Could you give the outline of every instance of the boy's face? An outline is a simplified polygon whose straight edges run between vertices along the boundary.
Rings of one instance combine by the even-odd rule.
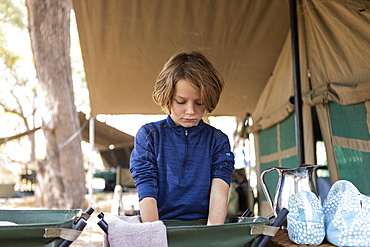
[[[198,125],[200,121],[205,114],[206,108],[202,103],[200,97],[200,89],[194,86],[187,80],[182,79],[177,82],[175,86],[174,93],[171,103],[171,111],[170,116],[176,125],[181,125],[184,127],[190,127]]]

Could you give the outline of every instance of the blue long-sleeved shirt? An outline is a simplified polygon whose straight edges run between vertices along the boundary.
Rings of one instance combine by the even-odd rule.
[[[213,178],[220,178],[229,184],[234,167],[234,156],[231,151],[228,137],[221,131],[201,121],[198,125],[190,128],[186,128],[180,125],[175,125],[169,115],[166,119],[144,125],[138,132],[135,139],[135,145],[131,155],[130,164],[130,168],[133,178],[138,189],[138,195],[140,200],[146,197],[152,197],[157,200],[159,219],[192,219],[207,218],[209,207],[209,200],[211,184]]]

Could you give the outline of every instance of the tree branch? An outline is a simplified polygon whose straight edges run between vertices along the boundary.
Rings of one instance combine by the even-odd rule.
[[[0,138],[0,145],[1,145],[7,142],[8,141],[22,137],[28,135],[32,134],[38,130],[42,129],[40,128],[42,127],[38,127],[36,128],[35,128],[31,130],[29,130],[25,132],[12,136],[4,138]]]

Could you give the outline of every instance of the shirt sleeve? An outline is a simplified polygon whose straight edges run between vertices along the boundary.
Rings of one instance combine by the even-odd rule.
[[[146,197],[152,197],[158,200],[158,191],[157,178],[158,170],[155,156],[154,141],[153,134],[154,136],[154,130],[147,125],[142,126],[136,136],[135,141],[134,148],[131,154],[130,163],[130,170],[136,186],[137,186],[139,199],[140,200]]]
[[[234,155],[231,151],[229,140],[227,136],[223,133],[223,132],[219,131],[216,134],[216,140],[215,149],[213,153],[212,162],[213,162],[212,169],[212,179],[214,178],[218,178],[223,179],[226,183],[230,185],[231,179],[232,174],[234,170]]]

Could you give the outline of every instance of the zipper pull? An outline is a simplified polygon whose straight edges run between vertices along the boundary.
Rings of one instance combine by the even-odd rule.
[[[186,128],[185,132],[185,136],[188,136],[188,130]]]

